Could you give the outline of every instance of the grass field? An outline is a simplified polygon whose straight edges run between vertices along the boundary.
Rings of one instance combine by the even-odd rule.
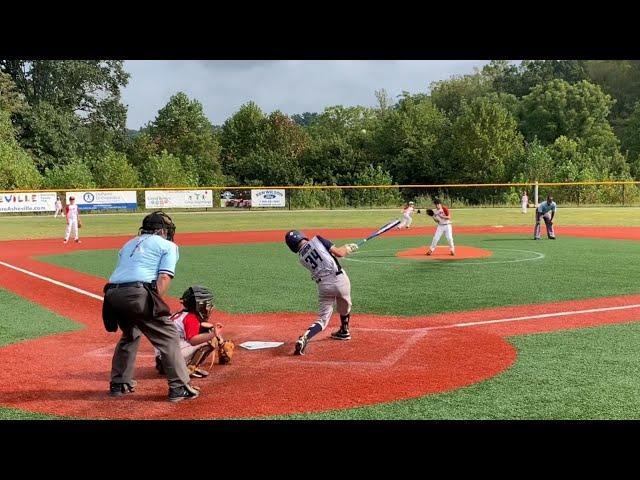
[[[387,210],[277,211],[233,211],[190,213],[170,213],[177,226],[177,236],[182,232],[233,231],[262,230],[300,228],[346,228],[380,226],[395,218],[400,218],[400,209]],[[585,225],[640,226],[640,207],[564,208],[560,205],[556,219],[557,225]],[[0,216],[0,240],[39,238],[63,238],[66,221],[48,216]],[[518,208],[471,208],[452,210],[455,225],[533,225],[534,213],[521,214]],[[145,214],[83,214],[83,226],[80,236],[129,235],[137,233]],[[414,226],[432,226],[433,222],[424,213],[414,215]]]
[[[492,250],[491,258],[449,262],[418,262],[396,257],[394,252],[427,244],[430,236],[380,237],[343,263],[353,284],[354,329],[358,313],[407,316],[638,293],[638,243],[631,241],[562,237],[554,242],[535,242],[520,235],[455,235],[456,243]],[[639,323],[630,323],[508,338],[518,351],[517,362],[501,374],[480,383],[449,392],[366,407],[320,413],[269,417],[302,419],[640,419],[638,376],[640,372]],[[316,286],[282,243],[245,244],[181,247],[177,275],[171,286],[170,295],[178,297],[187,286],[198,282],[211,287],[216,296],[216,308],[235,313],[254,313],[278,311],[316,311]],[[397,211],[322,211],[318,212],[232,212],[173,215],[179,232],[377,226],[396,216]],[[82,327],[0,288],[0,346],[58,332],[73,330]],[[557,219],[558,225],[585,225],[640,226],[640,217],[638,208],[604,208],[596,209],[560,209]],[[113,271],[117,250],[93,250],[44,257],[40,260],[105,278]],[[47,217],[0,217],[0,239],[59,237],[64,223]],[[493,209],[455,210],[456,225],[531,225],[532,215],[521,215],[517,209]],[[143,215],[86,215],[83,235],[92,236],[135,233]],[[57,418],[13,409],[0,408],[0,419]],[[422,215],[413,222],[415,226],[433,225]]]
[[[565,237],[553,242],[545,241],[537,242],[517,236],[503,235],[496,237],[458,235],[455,240],[460,244],[475,246],[495,251],[494,255],[486,259],[466,260],[455,262],[420,262],[394,257],[396,251],[424,245],[425,237],[405,237],[379,238],[342,262],[351,279],[353,302],[359,312],[390,315],[419,315],[530,303],[540,303],[633,293],[638,287],[627,279],[637,274],[637,241],[615,241],[615,255],[611,240]],[[189,285],[200,283],[209,286],[216,294],[216,304],[219,309],[236,313],[249,313],[279,311],[315,311],[317,307],[316,285],[309,280],[307,271],[299,266],[297,259],[282,243],[181,247],[177,274],[169,289],[172,296],[179,297]],[[41,258],[49,262],[108,279],[118,255],[116,250],[78,252]],[[595,250],[604,254],[592,257],[588,254]],[[599,276],[589,275],[598,270]]]

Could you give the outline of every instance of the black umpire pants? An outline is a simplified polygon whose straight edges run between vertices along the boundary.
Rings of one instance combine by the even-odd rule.
[[[136,285],[120,286],[106,285],[105,290],[103,313],[117,319],[118,325],[122,332],[122,337],[116,345],[112,361],[111,382],[116,383],[132,383],[136,358],[141,336],[145,335],[149,340],[160,352],[169,387],[178,387],[189,384],[189,374],[179,346],[179,334],[173,322],[168,315],[168,311],[158,312],[149,285],[140,283]]]

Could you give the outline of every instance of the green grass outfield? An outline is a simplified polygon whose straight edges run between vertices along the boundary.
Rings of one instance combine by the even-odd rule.
[[[299,228],[343,228],[379,226],[401,216],[399,208],[390,210],[346,210],[290,211],[286,210],[270,211],[174,212],[170,214],[177,226],[177,235],[183,232],[231,231],[264,230]],[[640,226],[640,207],[563,208],[560,204],[556,218],[557,225],[587,225]],[[0,216],[0,240],[39,238],[63,238],[66,221],[52,216]],[[454,226],[473,225],[533,225],[534,215],[532,208],[527,214],[522,214],[518,208],[468,208],[470,209],[452,209]],[[141,224],[144,213],[126,214],[82,214],[83,226],[81,236],[127,235],[136,233]],[[433,226],[433,221],[427,217],[424,212],[420,214],[415,214],[413,226]]]
[[[427,262],[396,258],[394,252],[426,244],[426,237],[381,237],[369,243],[350,258],[341,260],[351,279],[354,311],[387,315],[423,315],[441,312],[588,298],[638,292],[638,284],[628,280],[638,276],[638,242],[618,240],[561,237],[554,241],[536,241],[517,235],[482,236],[478,235],[456,235],[457,245],[470,245],[494,251],[494,255],[485,259]],[[252,313],[276,311],[317,311],[316,285],[284,244],[279,242],[236,245],[180,246],[180,259],[169,291],[172,296],[179,297],[190,284],[203,284],[215,292],[217,308],[234,313]],[[116,263],[117,250],[83,251],[40,258],[51,263],[105,278],[109,277]]]

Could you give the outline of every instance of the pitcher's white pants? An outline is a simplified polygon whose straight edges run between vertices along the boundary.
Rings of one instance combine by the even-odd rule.
[[[455,252],[455,250],[452,232],[452,227],[451,223],[446,225],[438,225],[429,250],[434,251],[443,233],[445,236],[449,245],[450,252]]]
[[[75,235],[74,239],[75,237],[76,241],[79,238],[78,229],[77,219],[71,219],[67,225],[64,240],[68,241],[72,229],[74,229]]]

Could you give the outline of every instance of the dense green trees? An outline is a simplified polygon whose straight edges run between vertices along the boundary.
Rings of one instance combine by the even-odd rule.
[[[423,92],[392,97],[384,90],[375,91],[376,107],[334,105],[319,111],[289,116],[281,112],[264,113],[257,104],[249,100],[220,126],[213,126],[203,112],[202,103],[178,91],[146,126],[135,132],[125,130],[126,108],[121,102],[120,91],[129,81],[121,61],[0,60],[0,189],[165,186],[261,185],[434,184],[630,179],[640,177],[640,61],[525,60],[519,64],[501,60],[493,61],[474,73],[433,83]],[[311,193],[297,192],[296,200],[300,205],[389,204],[400,200],[396,189],[387,189],[384,193],[318,190]],[[576,189],[576,196],[587,191]]]

